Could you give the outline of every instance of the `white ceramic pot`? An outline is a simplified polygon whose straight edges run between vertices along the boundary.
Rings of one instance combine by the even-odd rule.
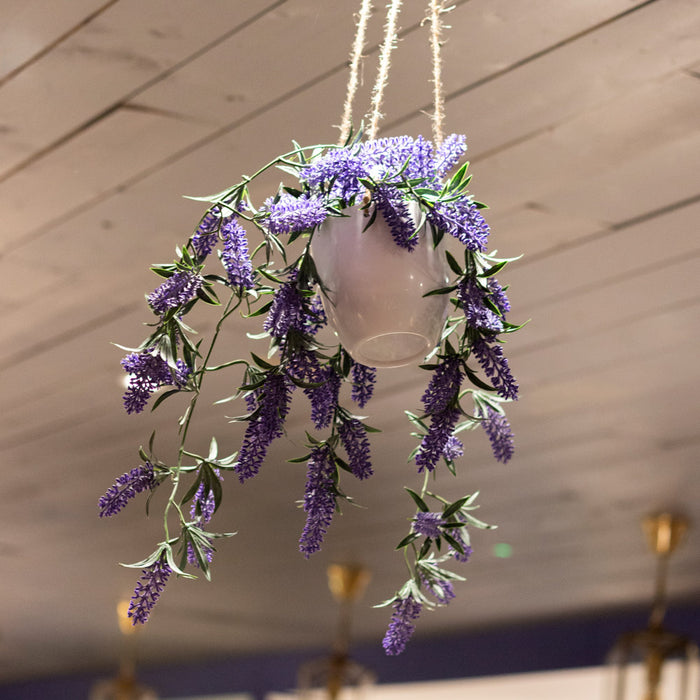
[[[424,357],[436,346],[446,316],[449,299],[447,295],[422,296],[428,291],[446,286],[448,280],[446,263],[443,251],[433,247],[431,237],[422,229],[418,246],[411,252],[397,246],[381,213],[369,229],[363,232],[368,220],[363,211],[356,207],[347,210],[348,217],[329,217],[313,236],[312,255],[325,288],[322,297],[326,314],[340,341],[356,362],[373,367],[396,367],[406,365]]]

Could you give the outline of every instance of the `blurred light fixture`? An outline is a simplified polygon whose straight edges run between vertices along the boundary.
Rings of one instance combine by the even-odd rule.
[[[135,665],[137,628],[133,626],[127,615],[129,604],[129,600],[121,600],[117,606],[117,612],[119,627],[122,637],[119,672],[115,678],[96,683],[91,690],[89,700],[157,700],[158,696],[153,690],[137,683],[135,675]]]
[[[348,654],[350,638],[350,629],[353,603],[362,596],[370,577],[369,572],[360,566],[335,564],[328,567],[328,582],[330,590],[339,605],[339,614],[336,634],[330,656],[312,660],[302,665],[298,673],[298,694],[301,700],[321,699],[335,700],[362,699],[367,688],[376,681],[374,674],[350,658]]]
[[[667,630],[663,623],[668,604],[667,593],[668,561],[688,530],[688,521],[683,517],[667,513],[647,517],[642,523],[650,549],[657,557],[657,567],[654,599],[647,629],[621,635],[610,653],[610,661],[613,665],[613,679],[610,697],[617,700],[696,700],[699,696],[698,661],[698,646],[689,638]]]

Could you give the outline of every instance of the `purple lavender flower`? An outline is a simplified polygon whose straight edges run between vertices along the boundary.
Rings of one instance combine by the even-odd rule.
[[[178,388],[182,388],[186,385],[190,370],[181,359],[177,361],[174,373],[165,360],[149,351],[139,353],[133,353],[126,356],[121,363],[125,371],[130,375],[129,384],[123,398],[124,405],[127,413],[139,413],[143,410],[151,395],[161,386],[174,384]]]
[[[300,174],[300,180],[313,188],[330,190],[330,197],[339,199],[347,204],[354,197],[364,191],[364,186],[360,183],[358,178],[367,177],[368,173],[361,158],[345,149],[331,149],[319,159],[305,168]]]
[[[172,383],[178,388],[181,389],[186,386],[188,379],[191,374],[191,370],[182,359],[178,359],[175,364],[176,364]]]
[[[458,420],[460,413],[458,408],[447,408],[439,413],[432,414],[430,427],[428,433],[423,438],[418,451],[415,456],[415,461],[419,468],[419,473],[426,469],[432,471],[443,454],[444,450]]]
[[[172,571],[162,555],[157,561],[147,568],[142,570],[142,575],[136,585],[128,611],[127,616],[133,619],[133,624],[139,623],[146,624],[151,612],[161,595]]]
[[[354,363],[351,371],[352,381],[352,386],[351,397],[362,409],[369,401],[373,395],[376,378],[376,369],[358,363]]]
[[[252,264],[249,257],[248,244],[245,230],[236,218],[231,218],[221,226],[221,232],[223,239],[223,250],[221,254],[221,261],[228,275],[229,283],[233,288],[238,290],[251,289],[255,287]]]
[[[425,577],[422,581],[425,587],[435,598],[439,605],[447,605],[450,601],[456,597],[454,591],[453,585],[451,581],[439,578]]]
[[[201,566],[194,549],[191,543],[188,543],[187,548],[187,559],[188,563],[198,568],[201,568]],[[213,559],[214,549],[215,548],[206,546],[201,548],[201,552],[207,562],[211,563]],[[201,525],[197,525],[198,529],[203,529]]]
[[[289,280],[281,285],[274,294],[273,304],[263,325],[264,330],[277,338],[284,338],[289,330],[293,328],[303,333],[306,320],[303,305],[303,299],[296,286],[297,273],[295,270],[290,276]]]
[[[327,325],[327,318],[320,295],[316,295],[308,302],[305,314],[305,319],[304,323],[306,333],[312,336],[316,335],[320,329]]]
[[[205,487],[203,482],[201,482],[193,498],[190,509],[190,516],[192,520],[197,519],[201,524],[205,524],[209,522],[213,516],[216,506],[214,492],[210,488],[205,495]],[[213,469],[217,476],[221,479],[220,469]]]
[[[437,202],[434,207],[427,211],[427,218],[434,226],[456,238],[471,251],[482,251],[486,250],[490,229],[476,205],[465,198],[452,201],[446,202]]]
[[[205,485],[202,481],[199,485],[192,502],[190,509],[190,517],[193,521],[196,520],[196,527],[203,529],[204,524],[208,523],[212,518],[216,508],[216,502],[213,490],[209,489],[205,495]],[[192,544],[188,542],[187,549],[187,559],[188,563],[200,569],[200,564]],[[202,552],[207,562],[212,562],[214,550],[212,545],[211,547],[202,547]],[[217,477],[221,478],[219,469],[214,469]]]
[[[491,277],[488,281],[488,295],[490,299],[496,306],[498,308],[502,315],[504,315],[512,309],[508,298],[506,295],[504,290],[495,278]]]
[[[328,444],[322,443],[314,447],[308,462],[307,480],[305,489],[304,504],[304,510],[307,515],[306,522],[300,540],[300,551],[308,558],[312,554],[320,550],[323,538],[332,520],[336,506],[336,496],[335,483],[336,469]]]
[[[443,457],[447,462],[452,462],[464,455],[464,447],[462,441],[454,435],[451,435],[443,449]]]
[[[360,479],[364,479],[370,477],[373,473],[370,455],[370,445],[365,428],[359,420],[354,418],[342,422],[338,431],[342,444],[348,456],[348,462],[351,470],[354,476]]]
[[[507,360],[504,356],[502,347],[499,343],[480,338],[473,345],[472,350],[499,395],[505,399],[518,400],[519,387],[512,374]]]
[[[144,465],[132,469],[117,478],[115,482],[99,500],[100,517],[115,515],[123,509],[131,499],[141,492],[154,489],[157,484],[152,463],[147,461]]]
[[[454,167],[467,150],[466,139],[463,135],[452,134],[445,138],[438,148],[435,158],[436,164],[436,168],[438,176],[443,177]]]
[[[487,295],[485,291],[473,280],[465,277],[459,284],[458,293],[458,297],[463,308],[468,325],[474,328],[494,333],[498,333],[503,331],[503,322],[496,313],[485,305],[484,301]]]
[[[389,227],[395,243],[400,247],[410,251],[414,250],[419,241],[419,236],[416,232],[416,226],[406,201],[396,188],[385,185],[380,185],[373,191],[373,199]]]
[[[315,352],[311,350],[301,347],[296,347],[293,352],[286,353],[285,364],[285,368],[287,375],[291,378],[301,382],[316,383],[322,381],[323,374],[319,360]]]
[[[473,552],[473,550],[471,546],[464,544],[462,545],[463,553],[456,550],[451,550],[455,553],[453,555],[456,560],[462,563],[468,562]]]
[[[194,298],[203,283],[202,277],[187,270],[176,272],[158,287],[147,297],[148,303],[156,314],[162,316],[171,309],[181,307]]]
[[[270,233],[278,235],[309,230],[321,224],[328,217],[323,201],[319,198],[314,196],[310,197],[306,196],[295,197],[285,192],[276,203],[272,197],[265,201],[265,207],[269,213],[269,218],[266,225]]]
[[[421,399],[426,413],[432,414],[443,411],[453,400],[459,391],[463,377],[460,358],[456,355],[447,355],[433,371],[431,379],[428,386]]]
[[[238,456],[238,462],[234,465],[234,469],[241,482],[257,474],[262,463],[267,453],[267,449],[274,439],[283,435],[283,424],[290,407],[293,385],[286,379],[284,375],[275,373],[268,376],[260,390],[257,400],[257,415],[249,421],[242,446]]]
[[[359,157],[363,163],[366,171],[376,179],[394,175],[401,169],[406,161],[414,156],[415,143],[413,138],[405,136],[383,138],[367,141],[362,144],[359,151]]]
[[[435,161],[433,155],[433,144],[419,135],[414,141],[411,150],[411,154],[410,161],[404,173],[405,179],[413,179],[420,178],[428,182],[435,180],[437,175]]]
[[[439,527],[445,524],[445,521],[440,513],[432,512],[425,512],[419,511],[414,517],[412,524],[412,530],[419,535],[436,539],[440,538],[442,533]]]
[[[206,213],[200,222],[197,229],[192,237],[192,245],[197,256],[201,260],[205,259],[211,252],[216,244],[221,220],[221,212],[219,207],[214,207]]]
[[[399,598],[393,605],[393,614],[382,644],[387,655],[397,655],[403,652],[414,631],[415,627],[413,623],[419,616],[422,609],[422,604],[414,599],[410,594],[405,598]]]
[[[462,552],[453,548],[450,544],[449,549],[454,559],[462,563],[467,563],[473,551],[471,546],[468,543],[466,527],[452,528],[450,532],[451,537],[461,546]],[[462,521],[465,521],[458,513],[457,518]]]
[[[304,393],[308,396],[311,402],[311,418],[315,428],[320,430],[329,426],[332,420],[338,405],[341,378],[332,367],[329,366],[322,369],[321,373],[317,381],[322,382],[320,386],[304,389]]]
[[[508,462],[514,453],[514,436],[506,417],[502,414],[488,407],[481,423],[489,439],[495,459],[503,463]]]

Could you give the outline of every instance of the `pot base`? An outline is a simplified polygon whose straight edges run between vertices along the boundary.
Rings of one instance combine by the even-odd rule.
[[[383,333],[366,339],[350,351],[351,356],[358,362],[370,367],[381,367],[388,368],[405,366],[425,357],[434,346],[434,340],[417,333],[399,331],[395,332]]]

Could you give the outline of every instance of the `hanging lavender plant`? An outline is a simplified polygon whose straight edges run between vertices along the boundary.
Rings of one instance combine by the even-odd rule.
[[[366,212],[368,237],[377,218],[384,221],[398,250],[414,251],[419,245],[438,246],[446,233],[463,245],[463,260],[444,252],[452,277],[447,286],[429,292],[449,297],[451,312],[424,368],[429,377],[420,414],[407,412],[419,443],[411,456],[424,481],[420,491],[407,489],[416,509],[406,536],[397,547],[407,553],[409,579],[385,604],[394,607],[384,646],[389,655],[402,652],[424,607],[447,605],[455,595],[453,583],[462,577],[444,567],[449,560],[464,564],[472,553],[469,529],[490,527],[474,517],[476,492],[451,502],[428,490],[428,478],[443,463],[453,475],[464,450],[458,432],[482,424],[496,459],[505,463],[513,455],[513,436],[502,405],[518,397],[518,387],[503,352],[502,337],[519,328],[505,320],[511,304],[494,276],[509,262],[486,253],[490,231],[481,213],[484,207],[468,193],[467,163],[447,178],[466,150],[464,136],[451,135],[436,148],[428,140],[406,136],[365,141],[351,137],[344,146],[297,147],[267,164],[251,177],[215,196],[203,198],[210,206],[172,264],[151,268],[165,280],[146,298],[156,318],[149,336],[121,362],[130,379],[124,402],[128,413],[141,413],[155,395],[152,408],[178,394],[189,400],[181,420],[179,449],[175,463],[167,464],[153,456],[153,435],[148,450],[139,450],[144,465],[122,475],[99,501],[100,515],[114,515],[142,491],[150,492],[169,479],[173,487],[164,509],[165,538],[148,558],[132,566],[143,570],[129,611],[135,623],[146,622],[171,573],[189,577],[188,566],[200,570],[209,579],[215,539],[232,535],[205,531],[223,500],[222,473],[233,472],[241,483],[255,477],[263,465],[271,443],[284,435],[284,423],[297,387],[309,400],[309,454],[290,461],[307,463],[307,480],[303,503],[306,519],[298,545],[306,558],[320,549],[343,494],[340,475],[366,480],[373,472],[368,433],[375,431],[343,404],[346,394],[360,409],[366,406],[374,393],[377,371],[353,359],[341,344],[329,347],[318,340],[318,331],[328,323],[318,292],[325,289],[312,256],[312,238],[324,235],[323,222],[359,207]],[[226,370],[240,373],[234,398],[242,398],[247,411],[237,419],[246,425],[239,453],[219,458],[215,438],[206,457],[187,450],[188,433],[206,376]],[[254,354],[211,367],[210,360],[222,327],[235,310],[242,308],[248,317],[261,317],[263,334],[270,338],[270,355],[266,360]],[[283,186],[257,209],[248,192],[249,183],[274,166],[295,178],[294,186]],[[223,311],[208,343],[193,341],[194,331],[183,321],[200,304],[218,305]],[[300,238],[306,242],[296,257],[289,259],[290,244]],[[263,242],[250,252],[250,231],[257,231]],[[418,211],[423,225],[417,225],[411,210]],[[216,289],[227,295],[222,303]]]

